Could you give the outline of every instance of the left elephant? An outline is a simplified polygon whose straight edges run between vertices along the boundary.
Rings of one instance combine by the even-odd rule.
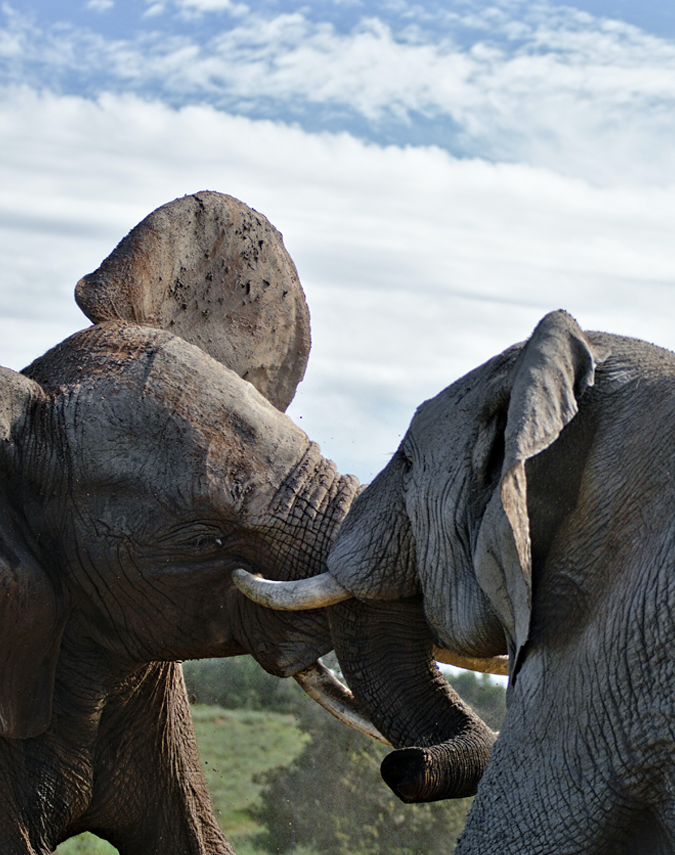
[[[232,851],[213,817],[200,766],[179,660],[251,653],[267,671],[284,677],[304,670],[332,648],[325,610],[280,614],[251,603],[232,586],[231,573],[238,566],[282,580],[321,573],[334,537],[357,491],[357,479],[342,475],[283,413],[302,375],[309,348],[309,319],[297,275],[278,234],[263,217],[230,197],[202,192],[162,207],[133,231],[95,273],[78,283],[78,300],[95,324],[63,342],[20,373],[0,368],[0,852],[10,855],[45,855],[70,836],[88,829],[111,842],[124,855],[221,855]]]

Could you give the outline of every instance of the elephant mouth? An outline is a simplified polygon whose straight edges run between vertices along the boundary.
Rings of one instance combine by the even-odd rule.
[[[262,579],[240,568],[233,571],[232,577],[237,587],[254,603],[278,610],[290,611],[320,608],[350,598],[349,594],[336,582],[326,594],[326,574],[301,580],[282,583]],[[363,714],[352,692],[321,663],[317,661],[292,675],[306,694],[341,722],[371,738],[390,746],[391,744]],[[299,587],[303,589],[300,596],[295,593]],[[269,590],[277,595],[270,598]]]

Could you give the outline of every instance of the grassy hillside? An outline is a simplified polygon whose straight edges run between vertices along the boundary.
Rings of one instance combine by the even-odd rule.
[[[261,824],[253,820],[247,811],[256,805],[263,785],[258,779],[268,771],[292,763],[301,752],[310,736],[299,729],[294,716],[286,714],[240,710],[224,710],[218,707],[194,706],[193,715],[207,782],[216,816],[238,855],[262,855],[264,850],[255,848],[251,841],[264,830]]]

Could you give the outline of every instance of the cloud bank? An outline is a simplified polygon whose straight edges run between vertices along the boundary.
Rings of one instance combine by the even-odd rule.
[[[670,224],[675,213],[675,194],[671,188],[630,183],[603,187],[538,166],[454,157],[438,147],[383,146],[343,133],[310,133],[297,126],[227,114],[209,105],[174,107],[134,95],[66,96],[21,86],[0,91],[0,260],[4,276],[0,292],[0,364],[18,368],[87,322],[75,306],[71,292],[78,277],[96,268],[123,235],[155,207],[183,194],[209,188],[233,194],[264,213],[282,231],[306,291],[312,314],[314,344],[308,373],[290,413],[340,466],[367,481],[387,462],[417,405],[469,369],[529,333],[546,310],[569,309],[585,328],[605,328],[675,347],[672,319],[675,273]]]
[[[470,7],[465,14],[423,10],[405,3],[389,5],[389,13],[354,18],[348,27],[317,17],[313,6],[276,15],[224,0],[177,0],[173,3],[151,4],[152,26],[126,39],[114,39],[78,25],[41,28],[8,5],[0,32],[0,57],[5,80],[95,97],[106,91],[132,93],[178,106],[205,103],[238,115],[296,122],[307,131],[344,129],[382,144],[415,141],[435,144],[455,155],[539,166],[598,184],[674,181],[675,155],[671,141],[675,132],[675,44],[618,21],[597,18],[567,7],[517,3]],[[184,15],[199,19],[191,30]]]

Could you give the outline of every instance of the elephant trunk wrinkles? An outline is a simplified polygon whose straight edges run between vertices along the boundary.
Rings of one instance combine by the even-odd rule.
[[[272,500],[267,516],[274,531],[276,544],[279,549],[279,567],[283,566],[283,579],[292,580],[316,575],[326,570],[326,560],[337,534],[338,529],[346,515],[359,489],[358,479],[350,475],[343,476],[338,473],[334,463],[322,456],[318,445],[312,442],[300,461],[286,478]]]
[[[329,617],[334,644],[344,675],[356,698],[379,731],[398,749],[383,760],[382,774],[385,781],[404,802],[418,802],[469,796],[474,794],[488,759],[496,736],[459,697],[440,674],[433,659],[433,643],[419,602],[415,600],[364,603],[352,600],[332,607]]]
[[[339,475],[333,462],[322,457],[317,444],[311,443],[297,465],[288,473],[271,500],[260,512],[259,518],[251,520],[251,533],[258,531],[258,542],[266,544],[267,552],[261,555],[261,570],[271,579],[294,580],[316,575],[326,570],[327,556],[343,520],[359,488],[356,477]],[[333,649],[326,608],[298,612],[278,612],[258,605],[236,591],[237,640],[267,672],[283,677],[293,676]]]

